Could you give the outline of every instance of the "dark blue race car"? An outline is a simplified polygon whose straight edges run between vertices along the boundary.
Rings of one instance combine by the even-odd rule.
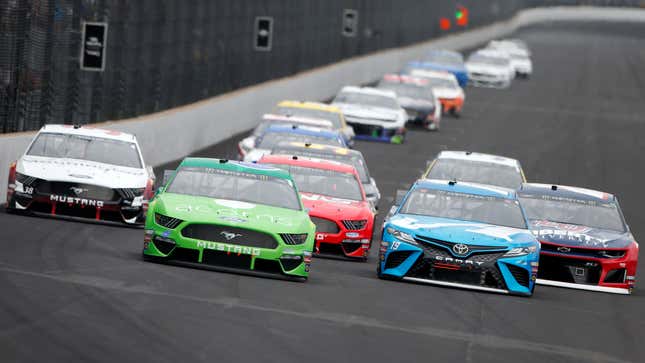
[[[400,205],[393,207],[384,225],[377,273],[381,278],[411,281],[494,292],[532,296],[537,274],[540,248],[538,241],[528,229],[526,217],[514,190],[479,184],[442,180],[418,180],[402,198]]]

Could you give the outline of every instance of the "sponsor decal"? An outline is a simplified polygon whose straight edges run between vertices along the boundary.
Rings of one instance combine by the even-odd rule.
[[[324,240],[325,238],[324,234],[320,233],[319,233],[317,234],[316,235],[316,240]]]
[[[262,249],[243,246],[237,246],[218,243],[214,242],[198,241],[197,243],[197,247],[200,248],[219,251],[223,252],[232,253],[239,255],[245,254],[246,255],[256,256],[260,256]]]
[[[66,196],[50,195],[50,201],[62,203],[74,204],[84,206],[88,206],[101,208],[104,206],[104,202],[90,199],[76,197]]]
[[[349,205],[353,204],[356,202],[350,200],[331,197],[314,194],[301,193],[301,197],[303,200],[314,201],[319,201],[333,203],[337,203]]]

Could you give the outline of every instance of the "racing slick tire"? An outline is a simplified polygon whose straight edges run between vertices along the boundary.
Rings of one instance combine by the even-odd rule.
[[[460,118],[461,116],[461,112],[458,111],[454,108],[453,107],[450,111],[450,114],[455,118]]]

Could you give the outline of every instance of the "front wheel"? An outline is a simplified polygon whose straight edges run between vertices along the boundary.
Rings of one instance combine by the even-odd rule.
[[[454,108],[450,110],[450,114],[454,117],[456,118],[460,118],[461,117],[461,113],[459,110],[458,112],[456,108]]]

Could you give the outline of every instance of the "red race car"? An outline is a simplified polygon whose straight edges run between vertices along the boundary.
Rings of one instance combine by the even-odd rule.
[[[623,294],[630,294],[635,284],[639,247],[625,222],[616,197],[610,194],[593,190],[558,185],[530,184],[524,183],[518,193],[519,199],[530,222],[530,228],[541,244],[541,248],[537,284]]]
[[[291,173],[312,221],[316,226],[316,238],[314,250],[314,255],[330,257],[343,257],[354,259],[367,260],[371,245],[375,214],[373,207],[366,198],[358,173],[353,166],[333,161],[287,155],[265,155],[258,162],[287,170]]]

